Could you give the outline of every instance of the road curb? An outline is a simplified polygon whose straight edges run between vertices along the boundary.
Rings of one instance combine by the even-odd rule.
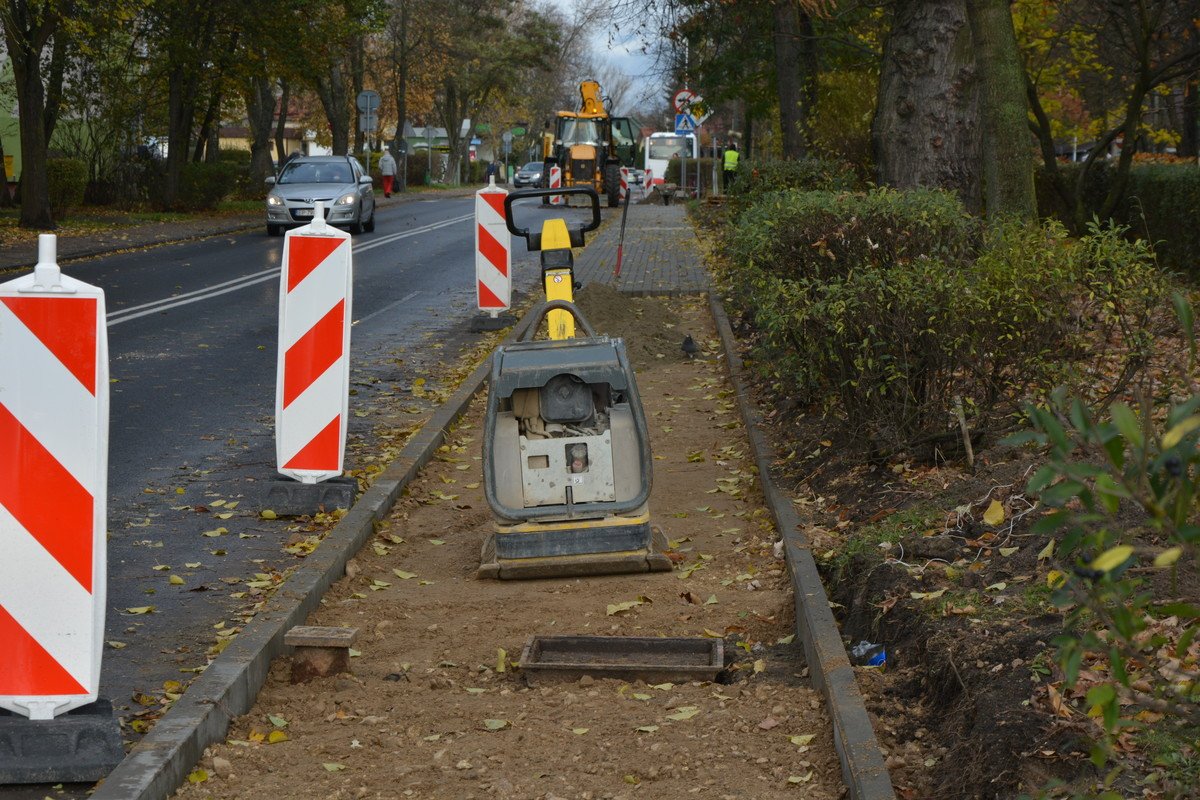
[[[415,433],[396,458],[329,533],[318,548],[283,582],[255,617],[215,659],[91,795],[91,800],[163,800],[182,784],[209,744],[223,740],[233,719],[249,711],[266,680],[273,660],[287,651],[282,638],[291,627],[303,623],[330,586],[345,575],[345,565],[374,535],[375,525],[388,514],[397,498],[444,442],[449,428],[460,418],[488,378],[490,358],[478,366],[420,430]],[[520,336],[533,320],[527,312],[504,340],[509,342]]]
[[[739,355],[728,317],[720,300],[710,292],[709,306],[722,342],[727,368],[758,471],[760,484],[774,520],[786,543],[787,559],[795,596],[796,630],[804,648],[812,679],[823,696],[834,728],[834,742],[851,800],[895,800],[896,796],[862,696],[860,692],[806,536],[790,500],[776,485],[770,473],[772,453],[760,428],[761,416],[749,397],[742,359]]]

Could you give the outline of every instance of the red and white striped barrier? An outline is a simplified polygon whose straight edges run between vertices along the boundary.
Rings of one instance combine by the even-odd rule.
[[[553,189],[561,189],[562,185],[562,174],[561,167],[556,165],[552,165],[549,170],[548,188]],[[562,205],[565,199],[563,195],[552,195],[549,199],[551,205]]]
[[[494,317],[510,308],[512,288],[511,265],[511,236],[505,223],[504,201],[508,191],[496,186],[494,177],[489,180],[489,186],[476,192],[475,215],[476,286],[478,308]]]
[[[49,720],[68,710],[94,702],[98,695],[105,613],[106,577],[106,513],[109,398],[107,337],[104,291],[61,274],[56,262],[56,237],[45,233],[39,237],[39,261],[33,273],[0,285],[0,707],[35,720]]]
[[[626,167],[620,167],[620,178],[619,201],[624,203],[629,193],[629,183],[630,169]]]
[[[284,243],[280,295],[276,409],[276,453],[279,473],[305,483],[316,483],[342,474],[347,426],[352,289],[351,235],[325,224],[323,203],[317,202],[312,223],[287,232]]]

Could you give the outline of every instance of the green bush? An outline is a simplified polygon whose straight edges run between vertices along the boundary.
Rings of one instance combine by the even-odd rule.
[[[50,158],[47,162],[48,193],[50,205],[56,216],[65,214],[82,204],[88,181],[88,171],[87,164],[81,160],[70,158]]]
[[[942,192],[880,190],[858,195],[794,191],[769,194],[734,221],[721,278],[733,304],[757,332],[754,360],[783,393],[844,419],[851,435],[878,454],[939,448],[944,455],[960,441],[951,415],[960,396],[975,433],[990,433],[1007,427],[1024,399],[1044,393],[1068,375],[1071,359],[1112,345],[1136,369],[1149,347],[1151,313],[1165,295],[1164,281],[1145,246],[1127,241],[1118,229],[1098,229],[1074,244],[1061,225],[999,227],[984,236],[954,197]],[[1093,390],[1103,390],[1104,376],[1081,375]]]
[[[1195,224],[1196,209],[1200,207],[1200,166],[1192,164],[1134,164],[1125,195],[1112,215],[1111,222],[1127,227],[1131,236],[1143,238],[1151,242],[1161,265],[1200,278],[1200,227]],[[1072,224],[1074,210],[1055,188],[1045,170],[1040,170],[1036,181],[1040,214]],[[1111,184],[1112,174],[1106,162],[1099,162],[1090,169],[1083,194],[1085,215],[1089,219],[1099,211]],[[1065,184],[1073,190],[1081,170],[1080,164],[1059,164],[1059,171]]]
[[[921,258],[959,260],[972,251],[979,234],[977,225],[951,193],[932,190],[898,191],[882,188],[866,193],[837,193],[826,191],[785,191],[762,194],[738,219],[730,246],[734,259],[793,279],[822,278],[866,268],[883,268]]]
[[[850,165],[837,160],[816,158],[793,160],[740,160],[736,180],[726,190],[736,210],[740,210],[765,193],[789,189],[808,191],[850,191],[859,188],[857,177]]]
[[[182,167],[180,179],[179,202],[181,207],[191,210],[214,210],[220,202],[238,190],[239,178],[247,172],[246,167],[239,161],[219,160],[215,162],[187,162]]]
[[[711,157],[697,159],[688,159],[686,171],[688,186],[696,186],[697,163],[701,172],[704,186],[710,186],[712,178],[713,161]],[[680,184],[682,164],[682,159],[671,159],[668,163],[663,177],[665,183]]]

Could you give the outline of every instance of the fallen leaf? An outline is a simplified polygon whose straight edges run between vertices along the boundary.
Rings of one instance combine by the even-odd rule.
[[[813,772],[809,770],[809,772],[801,776],[792,775],[787,778],[787,784],[801,784],[809,782],[813,776]]]
[[[911,599],[922,600],[929,600],[938,598],[945,594],[948,588],[944,587],[943,588],[932,592],[910,592]]]
[[[408,580],[418,576],[417,574],[398,569],[393,569],[392,571],[395,576],[403,580]]]
[[[270,509],[266,509],[260,512],[261,518],[269,520],[274,520],[278,518],[277,513]]]
[[[637,732],[650,733],[656,732],[660,728],[656,725],[648,725],[644,726],[640,726],[635,729]]]
[[[704,605],[709,605],[718,604],[719,602],[716,595],[712,594],[704,601]]]
[[[507,720],[501,719],[485,719],[484,724],[485,728],[490,731],[498,731],[507,728],[510,724]]]
[[[498,673],[502,673],[506,672],[507,666],[507,651],[503,648],[497,648],[496,671]]]
[[[174,585],[184,585],[185,583],[184,579],[177,575],[171,575],[168,579],[169,584]]]
[[[589,730],[589,728],[583,727],[578,727],[576,728],[572,728],[572,732],[576,735],[582,735],[586,734]]]
[[[268,715],[268,719],[274,727],[282,729],[287,727],[289,723],[286,719],[281,716],[275,715]]]
[[[192,784],[199,784],[207,781],[209,777],[207,771],[202,768],[197,768],[188,774],[187,781]]]
[[[146,606],[142,607],[127,608],[126,612],[131,614],[138,615],[152,613],[156,610],[154,606]]]
[[[341,771],[346,769],[345,765],[338,763],[323,763],[322,765],[325,770],[329,772],[336,772]]]
[[[1011,556],[1015,553],[1021,548],[1017,547],[1002,547],[998,549],[1002,556],[1007,557]]]
[[[815,737],[815,734],[803,734],[801,735],[795,735],[789,736],[789,741],[793,744],[801,747],[808,746]]]
[[[680,721],[690,719],[700,713],[700,709],[695,706],[681,706],[672,714],[667,715],[667,719]]]
[[[1005,513],[1003,505],[997,500],[992,500],[983,516],[983,521],[987,524],[993,526],[999,526],[1005,519]]]
[[[763,672],[766,668],[764,659],[758,659],[753,662],[753,671],[755,674]]]
[[[1052,539],[1046,545],[1039,553],[1037,557],[1039,561],[1050,558],[1053,554],[1056,545],[1056,541]]]
[[[283,730],[273,730],[266,738],[267,744],[274,744],[290,740],[288,736]]]
[[[440,546],[445,544],[445,541],[440,539],[428,539],[429,544],[436,546]]]
[[[1007,583],[1002,581],[1000,582],[994,583],[985,587],[983,591],[1002,591],[1007,588]]]
[[[625,601],[620,603],[607,605],[606,614],[608,616],[615,615],[632,609],[645,603],[641,597],[631,601]]]

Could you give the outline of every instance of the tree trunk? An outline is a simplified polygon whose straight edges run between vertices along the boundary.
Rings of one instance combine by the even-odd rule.
[[[776,81],[780,106],[780,121],[783,143],[783,157],[790,159],[803,158],[807,153],[805,104],[804,57],[801,38],[800,16],[795,0],[775,0],[773,7],[773,35]]]
[[[272,82],[264,70],[251,78],[244,90],[244,97],[250,134],[251,161],[250,166],[250,181],[252,186],[259,186],[274,172],[271,157],[271,141],[275,102]]]
[[[971,34],[962,0],[898,0],[895,6],[893,24],[884,48],[876,113],[872,128],[872,141],[879,183],[902,188],[920,187],[943,188],[957,192],[967,209],[977,213],[981,208],[979,103]]]
[[[363,37],[359,36],[353,40],[350,58],[352,93],[357,104],[357,97],[365,89],[365,67],[363,55],[364,43]],[[353,126],[354,154],[363,153],[365,137],[365,133],[356,118]],[[378,119],[378,109],[376,109],[376,119]]]
[[[13,207],[13,201],[8,186],[8,179],[5,162],[5,157],[2,140],[0,140],[0,207],[5,208]]]
[[[46,78],[45,109],[43,115],[45,141],[49,143],[52,139],[53,133],[60,117],[66,65],[69,46],[66,40],[66,34],[60,29],[54,34],[53,49]]]
[[[399,14],[398,27],[393,38],[393,60],[396,65],[396,79],[394,89],[397,118],[396,132],[392,142],[392,154],[398,161],[398,170],[399,184],[396,188],[400,191],[407,191],[407,158],[409,154],[404,143],[404,130],[407,118],[407,90],[410,54],[408,41],[409,23],[409,10],[407,1],[399,4]]]
[[[290,99],[290,82],[286,79],[280,79],[281,94],[279,101],[279,110],[275,130],[275,145],[278,164],[282,165],[289,154],[286,149],[286,127],[288,116],[288,107]]]
[[[1024,69],[1015,34],[1009,0],[965,0],[980,79],[980,110],[982,134],[984,204],[989,221],[1009,217],[1029,221],[1037,220],[1037,212]]]
[[[1178,154],[1184,157],[1195,158],[1200,156],[1200,132],[1197,127],[1200,123],[1200,74],[1193,74],[1184,83],[1182,106],[1181,139],[1178,149]]]
[[[195,94],[198,81],[185,66],[178,65],[170,71],[168,78],[168,144],[161,204],[167,209],[174,208],[178,198],[183,164],[187,161],[195,114]]]
[[[331,149],[334,155],[348,155],[350,146],[349,129],[349,106],[342,64],[332,59],[325,72],[316,78],[315,87],[331,129],[332,139]]]
[[[47,142],[45,136],[45,98],[41,72],[42,52],[57,26],[57,19],[49,12],[39,20],[31,19],[27,3],[16,0],[6,0],[4,12],[5,41],[13,72],[19,115],[19,134],[22,158],[20,227],[51,230],[55,225],[49,204],[47,170]]]

